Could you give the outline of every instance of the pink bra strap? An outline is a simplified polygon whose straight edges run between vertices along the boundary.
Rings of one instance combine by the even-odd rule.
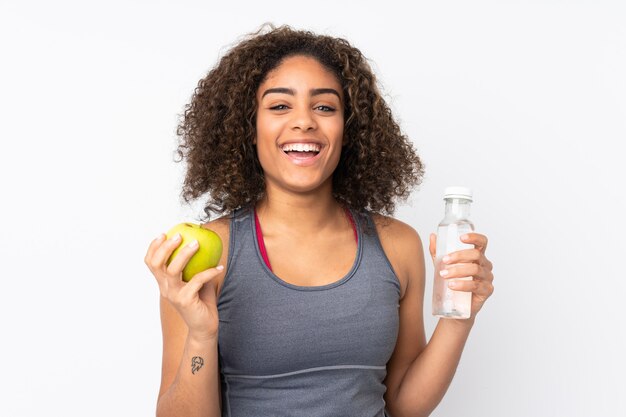
[[[351,213],[349,209],[346,208],[345,210],[349,220],[353,228],[354,236],[355,236],[355,240],[357,243],[358,245],[358,236],[355,222]]]
[[[270,263],[265,246],[263,237],[260,225],[257,214],[256,209],[254,209],[255,222],[255,226],[257,238],[257,240],[261,254],[266,265],[272,271]]]

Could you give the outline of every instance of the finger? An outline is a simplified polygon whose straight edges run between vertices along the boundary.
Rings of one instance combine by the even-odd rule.
[[[466,292],[473,292],[478,290],[479,285],[480,281],[474,280],[451,280],[447,282],[449,288],[455,291]]]
[[[473,277],[476,279],[484,279],[485,277],[484,269],[479,265],[475,263],[467,263],[465,264],[458,264],[444,268],[440,270],[440,276],[446,279],[456,278],[460,278]]]
[[[453,252],[443,257],[442,262],[446,265],[450,265],[460,263],[467,263],[476,262],[480,263],[481,258],[484,257],[481,251],[475,248],[471,249],[467,249]]]
[[[186,283],[181,290],[180,297],[184,299],[187,298],[194,297],[196,293],[198,293],[206,283],[210,281],[219,275],[223,271],[224,267],[220,264],[219,266],[202,271],[194,275],[189,282]]]
[[[150,266],[150,262],[159,246],[165,238],[165,234],[163,233],[162,233],[150,243],[148,249],[144,258],[144,262],[149,266]]]
[[[485,298],[489,297],[494,291],[494,287],[492,283],[484,281],[476,280],[466,281],[454,280],[449,282],[448,283],[448,287],[454,291],[467,292],[472,292],[472,293]]]
[[[492,262],[487,259],[487,258],[483,256],[481,259],[481,265],[485,268],[491,271],[493,270],[493,266]]]
[[[181,236],[178,232],[177,234],[166,240],[159,246],[154,255],[151,262],[153,267],[158,270],[165,270],[165,264],[171,255],[174,250],[181,244],[182,240]]]
[[[484,253],[488,244],[488,240],[486,236],[481,234],[475,233],[469,233],[461,236],[461,241],[470,244],[474,244],[477,249]]]
[[[436,234],[432,233],[430,234],[429,245],[429,250],[432,258],[435,259],[436,255],[436,241],[437,237]]]
[[[197,240],[193,240],[184,246],[177,252],[175,256],[171,261],[166,270],[168,274],[176,276],[182,273],[183,270],[191,258],[197,251],[199,247],[199,244]]]

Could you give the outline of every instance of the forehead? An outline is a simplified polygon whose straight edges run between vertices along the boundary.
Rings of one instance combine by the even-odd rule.
[[[299,55],[286,58],[275,68],[269,72],[260,87],[278,86],[279,83],[281,87],[296,87],[299,85],[307,85],[313,88],[318,87],[333,87],[337,89],[341,92],[340,83],[335,74],[313,57]]]

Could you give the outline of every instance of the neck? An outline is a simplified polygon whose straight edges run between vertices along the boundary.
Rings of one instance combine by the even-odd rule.
[[[309,235],[327,230],[335,231],[347,225],[351,227],[345,215],[344,209],[332,196],[331,188],[324,190],[317,190],[311,193],[295,193],[267,186],[265,197],[256,204],[257,215],[262,226],[264,235],[269,234],[285,233]]]

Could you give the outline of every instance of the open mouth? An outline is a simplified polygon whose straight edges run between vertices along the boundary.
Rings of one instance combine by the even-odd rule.
[[[281,148],[286,155],[293,159],[302,160],[306,160],[315,158],[319,154],[321,150],[321,145],[312,143],[301,144],[301,143],[284,144]]]

